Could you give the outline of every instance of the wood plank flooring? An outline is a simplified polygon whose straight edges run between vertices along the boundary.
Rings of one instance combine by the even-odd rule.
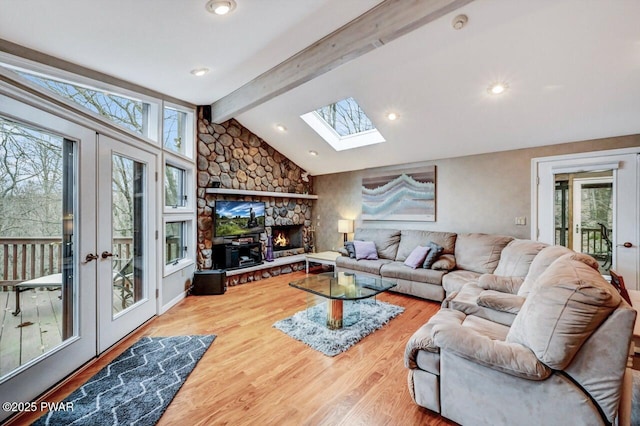
[[[414,404],[407,389],[407,371],[403,364],[403,353],[407,339],[439,309],[439,304],[394,293],[386,293],[379,296],[379,300],[403,306],[407,309],[383,328],[368,336],[347,351],[335,357],[327,357],[273,328],[272,324],[306,307],[306,293],[288,286],[289,282],[304,276],[304,271],[228,288],[226,295],[188,297],[165,314],[152,320],[91,365],[44,398],[47,402],[60,401],[142,336],[163,336],[193,334],[214,334],[218,336],[178,393],[160,420],[159,425],[416,425],[449,425],[454,424],[429,411]],[[38,416],[22,416],[16,424],[28,424]]]
[[[0,376],[7,374],[22,365],[56,347],[62,342],[62,326],[63,322],[61,292],[59,288],[39,288],[30,289],[20,293],[21,311],[16,317],[11,314],[15,311],[15,291],[7,289],[0,292]],[[123,299],[124,294],[121,289],[114,288],[113,297],[113,313],[119,312],[132,303],[132,298]]]

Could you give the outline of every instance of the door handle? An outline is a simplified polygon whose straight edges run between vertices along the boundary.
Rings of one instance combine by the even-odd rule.
[[[617,247],[622,247],[629,248],[633,247],[633,244],[630,242],[626,242],[622,244],[617,244]]]
[[[112,257],[113,255],[112,253],[105,251],[104,250],[101,254],[102,259],[105,259],[109,257]]]
[[[88,253],[85,258],[84,263],[88,263],[94,260],[98,259],[98,255],[92,253]]]

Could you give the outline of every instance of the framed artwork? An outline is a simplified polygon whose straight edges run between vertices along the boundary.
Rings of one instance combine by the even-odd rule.
[[[368,177],[362,177],[362,220],[416,221],[429,221],[434,222],[436,218],[436,167],[434,164],[415,172],[390,173],[382,176]]]

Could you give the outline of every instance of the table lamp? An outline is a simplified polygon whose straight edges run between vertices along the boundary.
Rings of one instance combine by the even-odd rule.
[[[338,232],[343,233],[344,235],[344,242],[348,241],[347,240],[347,235],[348,233],[352,233],[354,229],[353,226],[354,223],[353,220],[340,219],[338,222]]]

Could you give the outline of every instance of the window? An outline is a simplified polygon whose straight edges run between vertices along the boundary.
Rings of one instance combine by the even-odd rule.
[[[165,170],[165,206],[175,208],[186,207],[188,197],[186,194],[186,176],[187,172],[183,169],[166,163]]]
[[[310,112],[300,117],[328,143],[337,151],[345,150],[367,145],[385,142],[385,140],[359,105],[354,98],[350,97],[339,101]]]
[[[339,136],[343,137],[375,129],[371,121],[358,104],[354,98],[350,97],[318,109],[315,111],[320,118],[324,120],[327,124],[337,132]]]
[[[154,117],[153,110],[157,111],[156,105],[131,97],[114,93],[110,91],[78,83],[74,83],[18,69],[13,69],[19,75],[45,89],[73,102],[78,105],[95,113],[120,126],[137,134],[155,140],[157,132],[153,130],[157,121]]]
[[[165,265],[177,265],[180,261],[186,257],[188,247],[187,247],[185,238],[186,232],[185,233],[186,221],[181,221],[177,222],[165,222]]]
[[[165,106],[163,110],[163,144],[166,149],[190,158],[193,156],[193,112],[189,111],[181,110],[176,107]]]

